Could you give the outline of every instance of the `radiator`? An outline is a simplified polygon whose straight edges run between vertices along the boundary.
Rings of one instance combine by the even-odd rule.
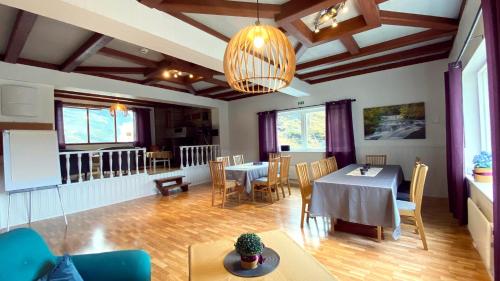
[[[479,253],[488,271],[492,272],[493,251],[492,247],[493,243],[492,234],[492,224],[484,215],[475,203],[468,197],[468,228],[470,232],[473,239],[474,246]]]

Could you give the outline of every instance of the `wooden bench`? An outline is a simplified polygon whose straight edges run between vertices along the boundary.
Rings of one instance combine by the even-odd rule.
[[[182,182],[183,177],[185,176],[173,176],[175,177],[171,177],[159,179],[155,180],[156,185],[157,189],[161,192],[161,194],[165,196],[169,196],[171,190],[179,187],[181,188],[183,192],[187,192],[190,183],[188,182]],[[174,183],[168,185],[164,186],[165,183]]]

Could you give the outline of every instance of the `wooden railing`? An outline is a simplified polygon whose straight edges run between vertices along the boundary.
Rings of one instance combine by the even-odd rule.
[[[131,148],[129,149],[115,149],[103,150],[81,151],[70,151],[60,152],[59,157],[61,169],[62,183],[67,184],[74,182],[91,181],[97,179],[118,177],[134,175],[142,173],[147,173],[146,166],[146,148]]]
[[[190,167],[207,166],[210,160],[215,160],[220,154],[220,145],[197,145],[195,146],[180,146],[180,165],[181,169],[190,168]]]

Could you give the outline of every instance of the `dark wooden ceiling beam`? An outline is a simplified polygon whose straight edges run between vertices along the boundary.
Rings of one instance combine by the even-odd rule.
[[[164,89],[169,90],[180,92],[189,93],[186,89],[182,89],[175,87],[167,85],[159,84],[153,84],[155,83],[148,85],[151,86]]]
[[[219,99],[223,99],[237,95],[241,95],[243,94],[236,91],[232,90],[225,92],[214,95],[211,95],[207,97]]]
[[[21,10],[19,10],[17,14],[15,22],[12,30],[9,39],[4,57],[4,61],[10,63],[15,63],[17,62],[37,18],[37,15],[32,13]]]
[[[196,90],[193,86],[188,80],[187,82],[185,78],[184,81],[185,79],[185,83],[184,85],[187,91],[192,94],[195,95],[197,95],[197,91]]]
[[[365,69],[349,72],[331,76],[320,78],[321,79],[308,80],[309,83],[314,84],[326,82],[340,79],[355,76],[386,70],[396,68],[422,63],[448,58],[448,52],[440,54],[436,54],[428,56],[392,63]]]
[[[344,0],[310,0],[306,1],[302,0],[291,0],[281,5],[281,12],[275,16],[275,21],[280,25],[298,20],[304,17],[318,12],[324,9],[339,3]]]
[[[429,45],[413,49],[408,50],[385,55],[369,59],[341,65],[307,73],[303,74],[297,75],[299,79],[309,79],[314,77],[352,70],[384,64],[390,62],[400,61],[405,59],[429,55],[431,54],[442,53],[448,51],[452,48],[453,41],[451,40],[449,41],[443,42]]]
[[[354,55],[359,53],[360,52],[360,48],[359,46],[353,37],[354,36],[344,36],[340,38],[341,43],[343,44],[348,51],[349,53]]]
[[[120,60],[125,61],[139,65],[150,68],[156,68],[157,66],[157,62],[137,56],[133,55],[113,49],[105,47],[99,50],[99,54],[116,59]]]
[[[75,69],[74,72],[83,73],[98,73],[119,74],[142,74],[146,73],[149,69],[144,67],[110,67],[88,66],[80,66]]]
[[[337,27],[333,28],[332,27],[328,27],[321,29],[318,33],[314,33],[314,40],[313,45],[316,46],[328,42],[339,39],[346,36],[351,36],[358,33],[374,28],[368,25],[367,25],[365,21],[363,16],[358,16],[339,23]]]
[[[205,96],[207,96],[211,94],[223,91],[228,89],[227,87],[221,86],[214,86],[216,87],[212,87],[201,90],[198,91],[198,95]]]
[[[191,25],[207,33],[224,41],[229,42],[230,38],[219,32],[206,25],[203,24],[193,19],[192,18],[181,13],[168,13],[171,15],[182,21]]]
[[[257,96],[272,94],[271,95],[276,94],[278,93],[266,93],[248,94],[240,93],[232,97],[226,98],[223,100],[228,101],[232,101],[241,99],[254,97]]]
[[[67,72],[71,72],[83,63],[85,60],[89,58],[100,50],[111,41],[113,40],[113,38],[99,33],[94,33],[91,37],[72,54],[60,67],[61,71]]]
[[[452,35],[453,35],[457,32],[455,31],[426,30],[418,33],[402,37],[395,39],[361,48],[359,54],[353,55],[348,52],[326,57],[297,65],[296,70],[302,70],[326,64],[331,64],[340,62],[377,53],[386,51],[419,43],[427,41]]]
[[[355,1],[354,3],[359,11],[363,17],[367,25],[373,28],[381,25],[380,14],[380,13],[379,9],[375,0],[354,0]]]
[[[256,3],[234,1],[216,0],[167,0],[163,1],[151,0],[140,0],[141,3],[149,7],[154,8],[169,13],[190,13],[207,14],[257,18],[257,7]],[[276,14],[280,13],[281,9],[281,5],[269,4],[264,4],[260,3],[259,6],[260,18],[274,18]]]
[[[447,30],[458,30],[458,20],[454,19],[424,15],[405,13],[389,11],[380,11],[380,16],[382,24],[387,24],[405,26],[417,27],[434,29]]]
[[[305,46],[308,47],[312,47],[314,44],[314,34],[305,23],[301,20],[297,20],[292,22],[283,24],[282,27],[287,33],[292,35],[300,42]]]

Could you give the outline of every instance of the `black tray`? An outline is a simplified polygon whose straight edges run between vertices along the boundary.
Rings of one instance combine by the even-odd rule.
[[[256,277],[263,276],[273,271],[279,265],[280,259],[279,255],[272,249],[268,248],[264,248],[262,255],[265,259],[263,263],[259,264],[257,268],[248,270],[241,267],[240,260],[240,255],[234,250],[227,254],[224,260],[224,266],[228,271],[234,275],[241,277]]]

